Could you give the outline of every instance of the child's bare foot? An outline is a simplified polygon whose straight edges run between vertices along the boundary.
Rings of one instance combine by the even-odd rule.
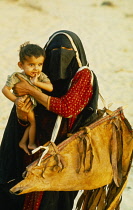
[[[28,155],[32,155],[31,154],[28,149],[27,145],[25,143],[21,143],[20,141],[19,146],[19,147],[25,151]]]
[[[37,148],[36,144],[28,144],[28,149],[33,150]]]

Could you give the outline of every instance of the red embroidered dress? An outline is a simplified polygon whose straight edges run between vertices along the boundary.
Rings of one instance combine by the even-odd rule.
[[[93,91],[92,92],[91,76],[92,78],[91,73],[88,69],[83,69],[76,73],[76,74],[72,80],[71,86],[66,95],[62,96],[61,98],[53,97],[50,98],[49,110],[61,116],[66,118],[70,118],[69,121],[69,128],[70,130],[77,116],[83,109],[87,104],[92,97]]]

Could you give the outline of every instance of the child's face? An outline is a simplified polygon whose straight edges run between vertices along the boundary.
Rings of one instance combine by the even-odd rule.
[[[37,58],[33,56],[31,57],[26,56],[26,60],[22,63],[23,62],[18,62],[18,66],[22,69],[24,70],[25,74],[31,77],[35,77],[35,76],[40,74],[42,70],[44,59],[44,58],[45,57],[41,56]]]

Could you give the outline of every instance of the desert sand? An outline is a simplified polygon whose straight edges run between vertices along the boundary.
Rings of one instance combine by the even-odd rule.
[[[100,88],[100,92],[104,98],[107,106],[112,102],[111,111],[121,106],[124,106],[124,114],[133,127],[133,113],[132,109],[133,105],[133,0],[113,0],[109,1],[97,0],[51,0],[47,1],[41,0],[0,0],[0,63],[1,71],[0,90],[4,86],[7,76],[13,72],[20,69],[17,68],[19,46],[26,41],[38,44],[43,47],[51,34],[58,30],[65,29],[70,30],[78,34],[83,43],[90,66],[90,67],[96,74],[98,78]],[[9,100],[5,98],[0,91],[0,97],[1,101],[0,106],[0,143],[9,115],[10,111],[13,105]],[[121,210],[133,210],[133,169],[132,167],[127,186],[124,191],[121,206]],[[99,98],[99,109],[104,106]]]

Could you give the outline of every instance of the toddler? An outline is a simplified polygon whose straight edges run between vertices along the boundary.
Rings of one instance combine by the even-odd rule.
[[[14,85],[20,81],[17,76],[18,75],[25,79],[27,81],[32,85],[39,90],[43,89],[50,92],[54,89],[48,77],[42,71],[43,64],[45,59],[45,53],[43,49],[39,46],[35,44],[31,44],[27,42],[20,46],[18,67],[19,66],[22,70],[22,72],[14,72],[10,77],[9,75],[5,85],[2,90],[3,94],[10,100],[13,102],[15,102],[17,98],[13,92],[10,90],[13,89]],[[29,150],[33,150],[37,147],[35,143],[36,129],[36,124],[34,112],[32,109],[28,114],[28,119],[29,125],[26,129],[22,138],[19,143],[19,147],[21,148],[29,155],[31,154]],[[33,105],[34,108],[37,104],[36,100],[31,96],[30,95]],[[20,99],[17,105],[20,106],[22,103]],[[27,142],[28,138],[29,140],[28,145]]]

